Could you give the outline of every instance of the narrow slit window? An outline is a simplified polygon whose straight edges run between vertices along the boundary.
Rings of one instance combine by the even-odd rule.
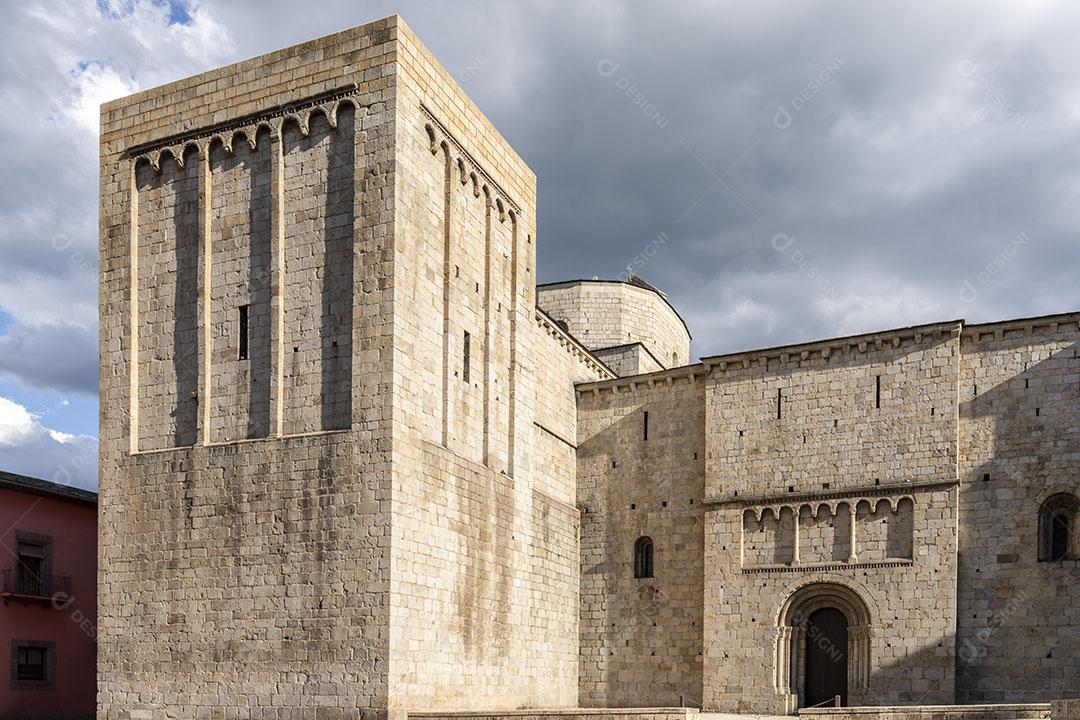
[[[471,336],[469,332],[465,331],[463,335],[463,339],[462,376],[465,383],[470,383],[470,358]]]
[[[880,409],[881,405],[881,376],[877,374],[876,378],[875,395],[875,407]]]
[[[1038,519],[1039,532],[1038,543],[1038,560],[1042,562],[1053,561],[1071,560],[1080,558],[1079,545],[1076,538],[1077,522],[1080,518],[1080,500],[1068,493],[1061,493],[1046,500],[1040,508]]]
[[[644,410],[643,415],[643,440],[648,442],[649,436],[649,412]]]
[[[238,360],[247,360],[249,353],[249,325],[248,321],[249,309],[249,305],[241,305],[239,309],[238,336]]]
[[[782,390],[778,387],[776,395],[776,415],[777,419],[782,419]]]
[[[654,577],[653,566],[653,541],[648,536],[643,536],[636,541],[634,549],[634,578],[650,578]]]

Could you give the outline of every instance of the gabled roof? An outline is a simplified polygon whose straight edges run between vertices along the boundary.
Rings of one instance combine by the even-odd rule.
[[[69,486],[40,479],[8,472],[0,471],[0,489],[5,489],[58,499],[71,502],[96,506],[98,502],[98,494],[93,492]]]

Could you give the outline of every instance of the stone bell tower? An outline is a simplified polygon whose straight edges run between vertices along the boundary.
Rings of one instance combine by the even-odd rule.
[[[574,705],[577,700],[577,578],[573,382],[610,377],[607,368],[535,309],[535,176],[401,20],[392,17],[110,102],[101,109],[101,504],[99,718],[194,717],[228,710],[262,718],[264,706],[289,709],[289,717],[380,717],[401,708],[485,708]]]

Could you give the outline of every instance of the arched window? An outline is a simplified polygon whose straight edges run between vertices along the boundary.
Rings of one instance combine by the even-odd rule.
[[[1039,516],[1039,549],[1038,560],[1043,561],[1056,561],[1072,559],[1080,559],[1080,543],[1078,537],[1077,521],[1080,516],[1080,501],[1073,495],[1066,493],[1050,496],[1041,506]]]
[[[644,536],[638,539],[635,544],[634,565],[635,578],[653,578],[653,542],[650,537]]]

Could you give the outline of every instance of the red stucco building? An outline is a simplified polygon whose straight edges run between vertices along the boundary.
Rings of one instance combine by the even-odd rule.
[[[92,492],[0,471],[0,617],[0,718],[93,718],[95,710],[96,640],[97,495]]]

